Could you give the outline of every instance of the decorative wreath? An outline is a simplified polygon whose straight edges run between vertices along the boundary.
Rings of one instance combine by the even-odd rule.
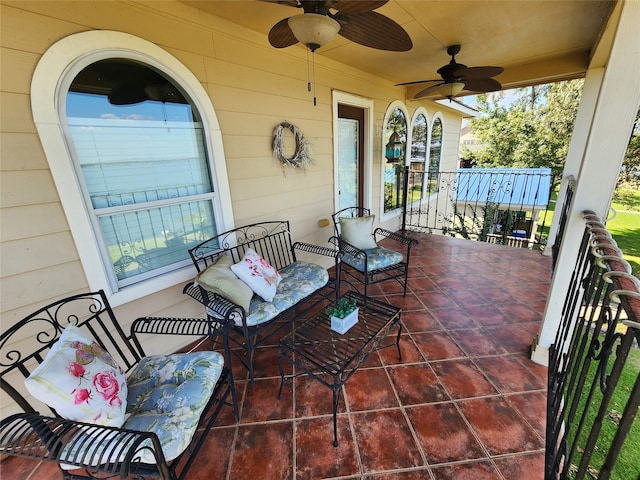
[[[284,165],[304,169],[313,164],[313,159],[310,150],[311,144],[305,139],[303,134],[298,127],[285,121],[276,126],[273,136],[273,151],[274,157],[280,161]],[[283,144],[285,129],[290,131],[294,135],[295,141],[295,151],[292,157],[286,157],[283,152]]]

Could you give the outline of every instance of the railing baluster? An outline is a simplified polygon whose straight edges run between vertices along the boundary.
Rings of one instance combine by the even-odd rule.
[[[540,248],[545,245],[544,225],[538,225],[539,211],[543,208],[546,213],[549,205],[538,205],[542,199],[549,198],[554,181],[550,170],[532,171],[526,168],[522,173],[508,169],[475,169],[471,168],[448,172],[431,172],[424,178],[421,199],[414,199],[413,192],[402,213],[402,224],[405,229],[431,232],[436,231],[473,240],[479,240],[519,247]],[[425,173],[417,170],[409,170],[405,176],[408,185],[416,185],[416,177]],[[526,230],[526,237],[522,238],[522,233],[514,230]],[[502,227],[498,232],[497,225]]]
[[[628,274],[628,267],[603,224],[593,212],[584,212],[585,231],[563,310],[559,329],[554,342],[550,349],[548,387],[545,474],[545,480],[596,478],[600,480],[609,480],[636,419],[640,400],[640,372],[627,361],[631,349],[636,348],[640,337],[640,280]],[[613,434],[613,441],[605,440],[603,429],[610,411],[612,396],[625,387],[618,384],[622,372],[628,368],[626,375],[634,380],[628,396],[623,395],[623,412]],[[627,326],[626,334],[616,330],[623,317]],[[606,453],[605,460],[596,460],[593,455],[597,451]],[[630,475],[640,476],[640,467]]]

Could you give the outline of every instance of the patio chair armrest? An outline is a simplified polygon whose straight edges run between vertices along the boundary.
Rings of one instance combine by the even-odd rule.
[[[332,236],[329,240],[329,242],[337,246],[340,252],[340,258],[346,254],[349,254],[357,258],[362,258],[366,259],[367,255],[365,251],[359,249],[351,244],[336,236]]]
[[[296,249],[307,252],[339,259],[341,255],[340,251],[333,248],[321,246],[313,244],[302,242],[295,242],[291,248]]]
[[[139,458],[143,450],[152,450],[156,460],[156,467],[164,478],[168,478],[168,467],[157,435],[152,432],[143,432],[115,427],[104,426],[40,415],[36,413],[22,413],[8,416],[0,422],[0,453],[5,454],[54,462],[63,465],[85,468],[93,472],[102,472],[124,478],[139,467]]]
[[[135,320],[131,327],[131,333],[135,335],[141,333],[145,334],[164,335],[185,335],[208,336],[215,335],[221,332],[223,326],[223,322],[215,319],[208,318],[180,318],[158,317],[140,317]]]
[[[236,318],[242,318],[243,322],[246,322],[246,314],[244,308],[227,299],[221,295],[206,290],[200,286],[195,282],[189,282],[183,289],[183,293],[189,295],[200,303],[205,306],[207,315],[214,321],[219,321],[229,328],[233,325]]]
[[[380,235],[391,239],[407,245],[410,248],[415,245],[418,244],[418,240],[396,233],[398,232],[393,232],[380,227],[379,227],[374,231],[374,235]]]

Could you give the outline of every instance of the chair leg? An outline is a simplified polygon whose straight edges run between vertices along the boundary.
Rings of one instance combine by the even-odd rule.
[[[250,337],[246,339],[247,362],[249,372],[250,382],[253,386],[254,380],[253,359],[254,349],[253,343]]]
[[[335,273],[336,277],[334,283],[335,296],[336,302],[338,299],[340,294],[341,276],[341,263],[340,261],[336,261],[335,268]]]
[[[239,421],[239,411],[238,407],[237,396],[233,375],[232,367],[231,352],[228,337],[228,330],[229,329],[225,328],[223,334],[223,339],[226,361],[228,364],[228,377],[227,381],[231,390],[232,400],[235,418],[237,423]]]
[[[368,285],[369,281],[368,274],[365,269],[363,283],[364,304],[365,308],[366,307],[368,296]]]
[[[408,280],[408,264],[406,264],[404,270],[404,283],[403,288],[404,286],[403,295],[405,298],[406,296]]]

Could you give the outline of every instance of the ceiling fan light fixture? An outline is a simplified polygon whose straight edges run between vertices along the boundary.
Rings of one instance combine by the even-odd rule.
[[[445,83],[441,85],[437,88],[437,92],[441,95],[445,97],[450,99],[454,97],[460,93],[464,88],[465,84],[461,82],[453,82],[451,83]]]
[[[314,51],[330,42],[340,30],[340,25],[337,21],[330,17],[325,15],[310,13],[306,13],[289,17],[288,24],[297,40],[305,45],[312,51]]]

